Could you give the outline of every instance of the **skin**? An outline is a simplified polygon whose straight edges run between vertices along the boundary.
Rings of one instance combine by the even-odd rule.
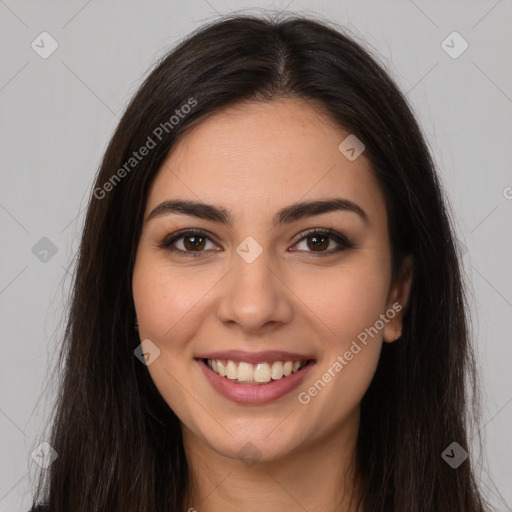
[[[383,342],[392,343],[402,331],[402,320],[411,285],[411,263],[406,261],[396,281],[391,283],[391,256],[385,199],[365,153],[350,162],[337,148],[348,133],[321,115],[319,107],[300,99],[288,98],[264,103],[247,103],[231,107],[202,121],[180,139],[155,178],[149,192],[133,276],[133,293],[141,340],[150,339],[160,350],[160,355],[147,367],[160,393],[182,422],[184,445],[194,484],[189,491],[189,506],[203,512],[251,510],[284,511],[353,511],[348,502],[355,486],[351,469],[359,424],[359,404],[374,375]],[[242,405],[226,399],[212,388],[194,358],[203,352],[228,349],[289,351],[315,355],[316,364],[300,387],[276,401],[259,405]],[[404,307],[362,349],[307,405],[298,402],[298,392],[306,391],[345,353],[360,333],[370,327],[396,302]],[[272,218],[279,209],[299,201],[339,198],[352,200],[366,212],[368,223],[354,212],[336,211],[304,218],[273,229]],[[235,217],[232,226],[179,214],[167,214],[147,221],[148,214],[163,201],[180,198],[226,207]],[[199,258],[180,256],[158,246],[170,234],[188,228],[202,229],[215,236],[203,248]],[[300,234],[311,228],[330,228],[347,236],[357,246],[319,257],[309,237],[299,242]],[[249,265],[235,250],[248,235],[254,238],[264,251]],[[237,453],[250,442],[258,449],[259,461],[247,466]],[[175,241],[174,248],[192,251],[189,238]],[[321,249],[325,254],[339,245],[332,240]]]

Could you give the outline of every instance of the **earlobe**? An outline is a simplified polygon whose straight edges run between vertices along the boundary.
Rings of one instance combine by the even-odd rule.
[[[395,313],[392,318],[389,314],[390,319],[386,325],[383,332],[383,341],[387,343],[391,343],[398,340],[401,336],[403,325],[403,317],[409,301],[410,292],[412,287],[413,277],[413,260],[412,255],[407,255],[404,259],[400,270],[397,277],[390,290],[388,301],[387,310]]]

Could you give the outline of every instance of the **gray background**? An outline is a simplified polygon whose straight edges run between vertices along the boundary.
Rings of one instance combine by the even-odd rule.
[[[101,155],[122,111],[150,66],[166,49],[202,23],[236,9],[283,8],[304,13],[316,12],[346,27],[366,41],[406,93],[425,132],[450,197],[464,259],[483,386],[484,408],[480,429],[484,436],[483,488],[512,504],[512,437],[511,319],[512,315],[512,239],[510,232],[512,205],[511,141],[512,127],[512,72],[510,64],[512,0],[461,2],[429,2],[422,0],[391,2],[229,2],[222,0],[192,0],[185,2],[72,1],[62,2],[0,0],[0,48],[2,65],[0,79],[1,180],[0,193],[1,252],[0,283],[1,330],[0,389],[0,512],[26,511],[29,507],[35,464],[29,455],[45,437],[42,429],[54,396],[46,387],[55,362],[55,348],[62,332],[72,261],[83,220],[84,208]],[[469,48],[455,60],[446,53],[440,43],[455,30],[469,43]],[[44,60],[30,46],[43,30],[49,32],[59,45],[53,54]],[[58,252],[43,262],[31,249],[43,236],[51,240]],[[447,43],[459,50],[461,42]],[[479,455],[476,445],[471,454]]]

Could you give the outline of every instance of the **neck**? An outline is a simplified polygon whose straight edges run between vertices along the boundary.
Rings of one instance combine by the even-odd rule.
[[[357,512],[355,490],[354,460],[358,428],[359,410],[335,431],[310,442],[305,441],[292,452],[278,459],[257,461],[248,463],[221,455],[182,424],[184,445],[191,477],[191,484],[188,490],[186,512],[233,512],[243,510],[264,510],[270,512],[296,511],[321,512]]]

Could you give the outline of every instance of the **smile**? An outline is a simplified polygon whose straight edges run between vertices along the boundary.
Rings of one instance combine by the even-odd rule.
[[[296,361],[285,361],[261,362],[254,364],[248,362],[240,361],[213,359],[204,359],[207,366],[220,376],[240,384],[260,385],[264,385],[287,377],[303,368],[308,362],[308,360]]]
[[[261,362],[247,362],[240,357],[238,361],[232,359],[201,357],[196,359],[200,369],[213,389],[223,397],[240,404],[262,404],[274,401],[289,394],[303,382],[309,372],[316,364],[315,359],[288,359],[276,360],[274,356],[272,361],[260,359]]]

